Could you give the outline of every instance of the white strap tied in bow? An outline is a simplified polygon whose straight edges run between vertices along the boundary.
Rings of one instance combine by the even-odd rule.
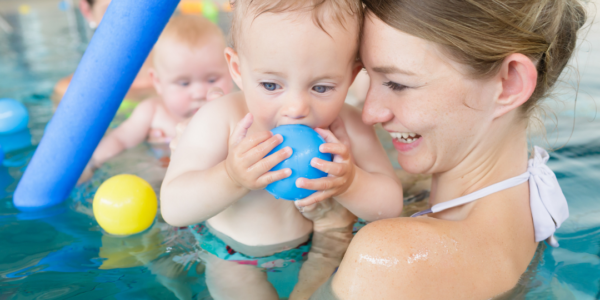
[[[411,217],[415,217],[427,214],[440,212],[450,208],[466,204],[502,190],[516,186],[529,180],[530,194],[530,204],[534,226],[536,243],[545,240],[553,247],[558,247],[559,245],[553,235],[556,230],[568,218],[569,214],[567,202],[554,173],[546,164],[549,158],[549,154],[542,148],[534,146],[534,156],[528,161],[528,171],[520,175],[492,185],[467,195],[445,202],[434,205],[431,209],[416,213]]]

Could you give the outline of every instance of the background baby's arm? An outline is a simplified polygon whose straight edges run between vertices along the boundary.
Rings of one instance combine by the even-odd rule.
[[[152,100],[146,100],[138,105],[132,113],[131,116],[118,127],[103,138],[99,144],[92,157],[93,164],[97,167],[110,158],[127,149],[135,146],[143,142],[146,138],[151,127],[151,123],[156,109],[156,102]]]

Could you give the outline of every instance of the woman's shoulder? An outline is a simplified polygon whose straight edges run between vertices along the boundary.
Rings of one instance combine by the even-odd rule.
[[[424,217],[426,218],[399,218],[376,221],[361,229],[353,240],[333,281],[333,290],[343,299],[350,298],[350,294],[366,299],[487,299],[509,289],[517,283],[520,273],[515,276],[502,251],[495,250],[495,245],[491,245],[488,239],[477,240],[478,231],[470,230],[467,222],[448,221]]]

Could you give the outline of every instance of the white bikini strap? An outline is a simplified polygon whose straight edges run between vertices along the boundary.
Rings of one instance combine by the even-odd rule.
[[[549,158],[548,153],[542,148],[534,146],[534,156],[528,162],[528,171],[520,175],[492,185],[465,196],[435,205],[430,209],[413,214],[411,217],[415,217],[432,213],[440,212],[444,210],[466,204],[474,201],[499,191],[516,186],[529,180],[531,213],[534,224],[536,243],[545,240],[553,247],[558,247],[558,243],[554,237],[553,234],[569,216],[568,205],[554,173],[546,164]]]
[[[516,186],[525,182],[529,179],[530,175],[529,171],[528,171],[520,175],[489,186],[467,195],[448,201],[434,205],[432,208],[424,211],[413,214],[411,217],[415,217],[431,213],[435,213],[443,211],[448,209],[466,204],[477,200],[497,192]]]

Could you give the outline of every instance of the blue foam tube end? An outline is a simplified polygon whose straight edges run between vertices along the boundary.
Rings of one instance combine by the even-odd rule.
[[[94,35],[74,75],[71,83],[44,135],[14,194],[13,203],[20,210],[27,211],[46,208],[59,204],[67,198],[87,164],[148,55],[178,4],[180,0],[147,0],[143,1],[123,0],[111,2],[101,23]]]

